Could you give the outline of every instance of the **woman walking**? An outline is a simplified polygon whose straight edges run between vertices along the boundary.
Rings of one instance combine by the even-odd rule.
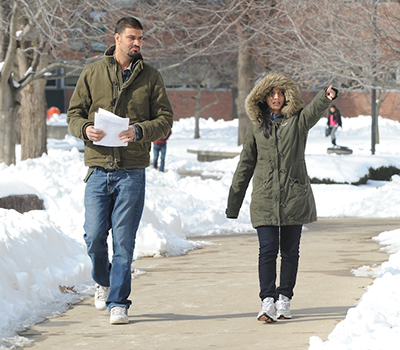
[[[342,127],[342,123],[340,111],[337,109],[335,105],[331,105],[328,112],[328,119],[327,123],[330,130],[331,141],[333,146],[337,146],[336,143],[336,132],[338,128],[338,127]]]
[[[279,318],[291,318],[290,305],[296,280],[298,268],[300,238],[303,225],[317,220],[315,204],[305,162],[305,150],[308,132],[324,114],[332,101],[337,97],[337,90],[330,86],[322,90],[309,105],[302,109],[302,100],[299,88],[291,78],[281,74],[269,74],[260,80],[247,97],[245,105],[247,113],[251,121],[246,134],[239,162],[230,188],[226,213],[228,218],[237,219],[250,180],[253,176],[253,188],[250,212],[252,225],[257,231],[259,242],[259,258],[258,265],[261,303],[262,308],[256,318],[261,321],[274,322]],[[280,283],[276,288],[276,267],[279,248],[281,256]]]

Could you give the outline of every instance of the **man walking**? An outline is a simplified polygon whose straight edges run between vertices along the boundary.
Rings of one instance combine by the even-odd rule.
[[[136,235],[143,209],[145,194],[145,168],[149,166],[151,143],[168,135],[173,123],[173,113],[161,75],[156,69],[143,62],[141,51],[143,36],[143,28],[140,22],[131,16],[118,20],[115,31],[115,44],[107,49],[102,60],[88,65],[82,72],[70,102],[67,119],[70,134],[84,140],[85,148],[84,160],[89,169],[86,177],[84,238],[87,245],[87,250],[93,266],[92,277],[96,283],[95,302],[96,308],[110,311],[110,324],[129,323],[127,310],[131,304],[129,297],[131,290],[131,267]],[[119,140],[123,141],[124,146],[112,147],[97,145],[106,135],[105,131],[94,128],[95,113],[100,107],[123,118],[129,118],[129,128],[119,134]],[[108,257],[107,237],[111,229],[113,240],[113,254],[111,263]]]
[[[170,131],[166,138],[160,139],[154,142],[153,145],[153,165],[154,169],[158,169],[158,161],[159,155],[161,152],[159,172],[164,172],[166,153],[167,145],[167,141],[170,136],[173,133]]]

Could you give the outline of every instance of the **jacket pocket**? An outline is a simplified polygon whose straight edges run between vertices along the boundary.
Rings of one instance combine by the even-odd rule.
[[[299,222],[307,220],[315,211],[315,207],[314,200],[311,188],[310,182],[302,183],[297,179],[290,178],[288,188],[286,201],[285,205],[285,209],[286,215],[290,220]]]

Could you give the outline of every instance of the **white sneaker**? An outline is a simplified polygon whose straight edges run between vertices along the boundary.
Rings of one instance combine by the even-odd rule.
[[[111,308],[110,317],[110,324],[125,324],[129,323],[129,319],[127,315],[127,309],[126,307],[122,307],[116,306]]]
[[[94,300],[95,307],[99,310],[105,310],[106,308],[106,301],[108,297],[110,289],[110,287],[104,287],[97,284],[96,285],[96,289],[95,293]]]
[[[290,300],[289,298],[285,296],[280,294],[279,297],[279,298],[276,303],[277,313],[277,318],[280,318],[291,319],[292,317],[290,309]]]
[[[268,323],[277,321],[276,312],[277,312],[274,299],[271,297],[266,297],[262,302],[262,309],[259,313],[257,317],[258,320],[268,322]]]

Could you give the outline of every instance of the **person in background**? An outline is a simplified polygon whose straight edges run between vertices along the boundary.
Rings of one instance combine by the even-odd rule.
[[[337,146],[336,143],[336,136],[335,134],[339,126],[342,127],[342,123],[340,111],[337,109],[335,105],[331,105],[328,111],[328,119],[327,123],[329,128],[331,129],[330,131],[331,141],[333,146]]]
[[[226,212],[228,218],[237,219],[249,182],[253,177],[253,188],[250,212],[252,225],[257,231],[259,242],[259,258],[258,266],[260,290],[261,310],[257,316],[258,321],[275,322],[279,318],[292,318],[290,306],[298,270],[300,239],[303,225],[317,220],[316,207],[305,163],[305,150],[308,132],[324,114],[333,100],[337,97],[337,90],[330,86],[320,91],[310,104],[302,109],[302,98],[299,88],[292,79],[283,74],[268,74],[256,84],[246,99],[245,108],[251,122],[248,127],[239,161],[230,187]],[[280,285],[276,287],[278,250],[281,254]]]
[[[153,165],[154,169],[158,169],[158,161],[159,155],[161,152],[159,172],[164,172],[167,144],[167,141],[170,136],[172,132],[170,131],[167,136],[168,137],[153,142]]]
[[[144,62],[141,52],[143,40],[143,28],[140,22],[132,17],[124,17],[117,22],[114,37],[116,43],[107,49],[102,60],[92,63],[85,67],[78,81],[71,100],[67,115],[67,120],[70,134],[84,140],[84,160],[89,169],[86,177],[84,238],[87,246],[87,251],[92,263],[92,277],[96,284],[95,298],[94,302],[97,309],[110,311],[110,324],[129,323],[127,311],[131,304],[129,297],[131,290],[131,267],[137,231],[143,210],[145,194],[145,168],[150,165],[150,155],[151,143],[168,135],[173,123],[173,112],[162,77],[158,71]],[[94,117],[99,107],[129,120],[129,128],[119,134],[119,139],[127,144],[123,147],[110,147],[93,144],[104,139],[105,131],[94,128]],[[109,232],[112,232],[113,252],[112,261],[109,260],[107,240]]]

